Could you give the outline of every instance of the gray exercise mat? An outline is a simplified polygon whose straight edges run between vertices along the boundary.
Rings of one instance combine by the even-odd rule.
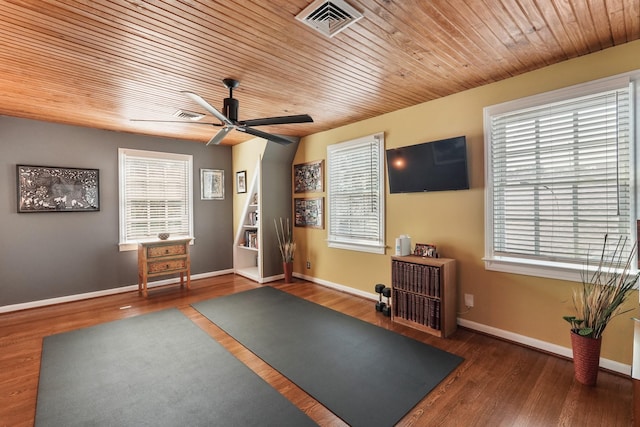
[[[351,426],[391,426],[396,423],[464,360],[460,357],[404,336],[332,310],[270,287],[263,287],[252,290],[196,303],[193,307],[274,368],[315,398]]]
[[[44,338],[35,422],[37,426],[309,426],[317,425],[301,411],[237,359],[178,310],[170,309],[51,336]]]

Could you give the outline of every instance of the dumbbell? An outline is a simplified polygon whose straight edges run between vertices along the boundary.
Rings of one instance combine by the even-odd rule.
[[[381,312],[382,312],[386,305],[382,300],[382,294],[385,288],[385,284],[376,284],[375,287],[375,292],[379,294],[379,300],[380,301],[376,302],[375,307],[376,311]]]
[[[391,296],[391,288],[387,287],[385,287],[382,291],[381,295],[385,297],[386,297],[386,304],[384,303],[383,302],[384,306],[382,310],[382,313],[386,316],[390,317],[391,315],[391,305],[389,299]]]

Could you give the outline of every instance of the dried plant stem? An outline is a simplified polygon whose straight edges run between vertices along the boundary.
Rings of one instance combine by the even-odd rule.
[[[283,262],[293,262],[296,244],[293,240],[293,236],[292,231],[290,226],[290,222],[288,218],[286,220],[286,225],[282,218],[279,218],[279,222],[274,218],[274,225],[275,225],[279,248]]]

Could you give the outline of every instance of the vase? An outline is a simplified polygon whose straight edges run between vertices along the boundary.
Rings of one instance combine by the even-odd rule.
[[[293,263],[294,262],[283,262],[284,278],[285,283],[292,283]]]
[[[599,368],[599,364],[601,347],[601,338],[596,339],[589,337],[582,336],[574,332],[571,332],[571,342],[573,351],[574,369],[575,379],[579,382],[585,385],[592,386],[596,385]]]

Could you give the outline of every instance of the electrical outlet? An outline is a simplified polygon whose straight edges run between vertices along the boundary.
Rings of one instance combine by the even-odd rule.
[[[466,307],[469,308],[474,307],[474,295],[472,294],[464,294],[465,304]]]
[[[306,266],[307,269],[310,269],[311,267],[311,262],[309,261],[307,261]]]

